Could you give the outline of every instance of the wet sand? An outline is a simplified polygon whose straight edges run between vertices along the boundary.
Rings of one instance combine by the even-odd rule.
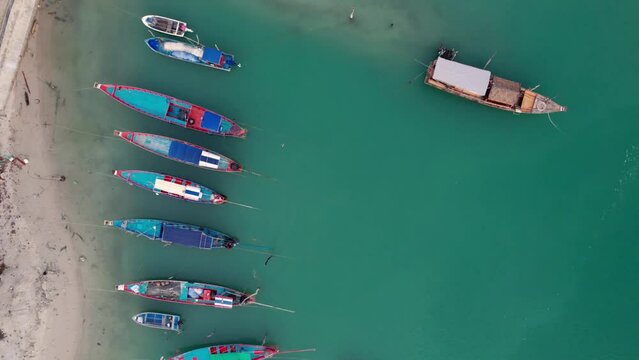
[[[0,359],[72,359],[77,357],[83,322],[83,290],[80,269],[84,258],[76,249],[81,237],[69,224],[70,220],[65,213],[65,203],[59,190],[68,184],[56,170],[54,137],[55,119],[51,115],[60,101],[56,85],[47,81],[49,44],[46,36],[54,20],[43,8],[37,13],[37,24],[32,30],[5,108],[0,119],[0,149],[3,155],[11,154],[28,159],[28,165],[20,167],[18,163],[6,163],[0,175],[0,203],[1,207],[0,252],[0,306],[3,320],[0,326],[4,338],[0,342]]]

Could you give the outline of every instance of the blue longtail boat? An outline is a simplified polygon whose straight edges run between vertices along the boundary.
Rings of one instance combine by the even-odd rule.
[[[263,360],[272,358],[280,352],[276,347],[270,346],[239,344],[227,344],[223,345],[219,345],[209,346],[193,350],[168,358],[161,357],[161,360],[246,360]]]
[[[152,172],[137,170],[113,170],[113,175],[124,180],[130,184],[153,192],[157,195],[160,194],[192,202],[205,203],[218,205],[226,203],[226,197],[208,188],[191,181],[168,175]]]
[[[180,332],[181,321],[179,315],[167,314],[163,313],[151,312],[144,312],[136,314],[131,318],[135,323],[146,327],[158,329],[169,330],[173,331]]]
[[[144,41],[151,50],[159,54],[175,59],[224,71],[229,71],[234,67],[241,67],[235,60],[234,55],[217,50],[219,49],[204,46],[161,37],[151,37]]]
[[[146,115],[175,125],[209,134],[244,138],[247,131],[228,118],[205,108],[170,96],[137,87],[113,84],[101,84],[96,82],[93,86],[121,104]]]
[[[150,152],[164,157],[173,160],[205,169],[223,172],[241,172],[242,170],[240,165],[229,158],[205,148],[185,141],[153,134],[137,132],[121,131],[115,130],[114,135],[119,137],[130,143]]]
[[[236,307],[255,303],[255,294],[249,294],[219,285],[175,280],[148,280],[144,281],[134,282],[117,285],[116,290],[142,297],[167,302],[205,306],[229,309]]]
[[[208,250],[222,248],[231,249],[239,243],[234,238],[228,235],[212,229],[186,224],[154,219],[117,219],[115,220],[105,220],[104,225],[114,227],[138,236],[143,236],[152,240],[158,240],[170,244],[177,244],[189,247]]]

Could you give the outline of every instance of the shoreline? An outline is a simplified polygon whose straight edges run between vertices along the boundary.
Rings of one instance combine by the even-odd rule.
[[[0,305],[5,311],[0,329],[5,337],[0,340],[0,359],[33,358],[64,359],[78,358],[84,315],[83,292],[80,255],[78,250],[77,235],[68,224],[63,195],[66,182],[59,181],[60,175],[56,173],[56,158],[54,142],[54,127],[47,123],[47,115],[53,113],[59,101],[55,85],[41,80],[49,77],[49,65],[46,60],[50,50],[49,40],[53,19],[45,14],[43,9],[35,10],[34,21],[28,20],[24,52],[20,51],[16,63],[16,50],[11,50],[2,63],[3,80],[6,85],[6,72],[14,69],[14,75],[7,98],[3,100],[4,110],[0,122],[0,148],[2,155],[11,154],[30,160],[22,169],[15,162],[7,164],[0,173],[0,190],[2,234],[0,238],[0,261],[4,266],[0,276]],[[21,25],[12,24],[10,18],[5,34],[19,38],[18,32],[25,29],[23,17]],[[25,6],[26,1],[16,0],[13,5]]]

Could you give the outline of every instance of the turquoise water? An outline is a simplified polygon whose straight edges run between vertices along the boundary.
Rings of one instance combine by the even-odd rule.
[[[639,44],[631,38],[637,4],[625,2],[616,5],[575,2],[455,1],[354,1],[352,5],[333,1],[204,2],[137,1],[87,2],[73,0],[57,6],[70,20],[57,23],[49,38],[58,46],[51,55],[51,78],[60,88],[55,137],[60,169],[71,180],[63,194],[73,226],[85,239],[78,244],[89,260],[83,264],[88,310],[81,358],[153,359],[210,343],[267,341],[286,349],[317,347],[317,353],[286,355],[281,359],[634,359],[639,356],[636,276],[639,152],[637,108],[633,93]],[[501,76],[517,80],[571,108],[568,113],[554,115],[557,131],[544,116],[518,116],[480,106],[423,85],[423,66],[442,42],[462,50],[457,60],[481,67],[495,53],[488,68]],[[89,87],[94,81],[134,85],[176,96],[227,115],[250,129],[246,141],[202,135],[137,114]],[[121,282],[167,277],[216,283],[243,290],[261,288],[259,301],[296,310],[296,315],[256,307],[228,311],[158,303],[108,291]],[[236,250],[207,252],[162,245],[113,230],[85,225],[125,217],[161,218],[212,227],[236,236],[246,244],[273,247],[278,255],[265,266],[266,255]],[[203,41],[235,54],[243,68],[226,73],[167,59],[148,50],[142,41],[149,36],[137,17],[150,12],[187,20]],[[166,160],[112,139],[78,134],[67,128],[110,137],[113,129],[143,131],[179,138],[219,151],[264,176],[217,174]],[[156,197],[108,176],[113,168],[163,172],[199,182],[259,211],[235,206],[212,207]],[[133,325],[129,316],[144,310],[176,312],[186,321],[183,335],[166,334]],[[352,6],[356,7],[356,23],[346,20]]]

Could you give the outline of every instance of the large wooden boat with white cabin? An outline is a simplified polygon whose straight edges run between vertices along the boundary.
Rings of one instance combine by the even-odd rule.
[[[531,89],[522,87],[520,83],[496,76],[489,71],[460,63],[454,61],[458,51],[452,49],[440,48],[436,59],[429,64],[424,82],[433,87],[478,103],[498,109],[520,113],[540,114],[567,111],[567,107],[559,105],[551,99],[535,92]]]

